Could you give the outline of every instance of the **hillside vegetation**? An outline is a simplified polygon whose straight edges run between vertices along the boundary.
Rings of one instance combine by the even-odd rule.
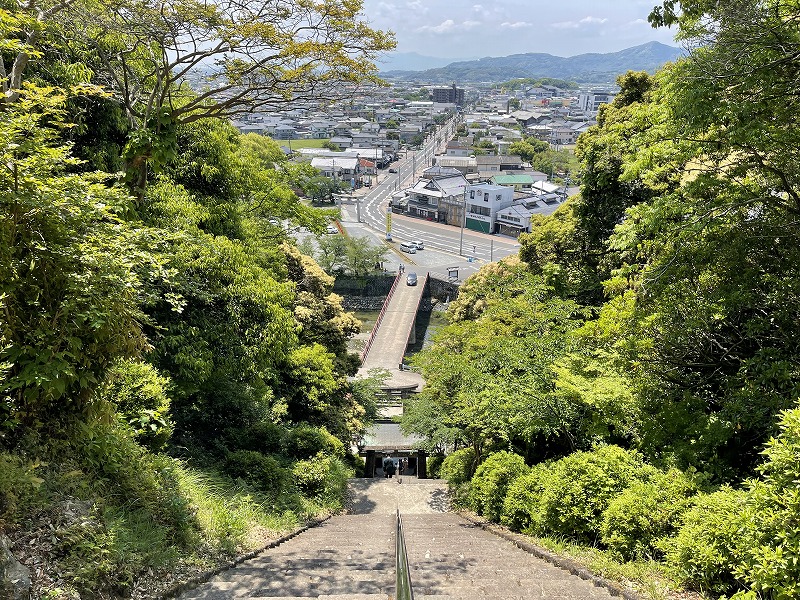
[[[360,18],[360,2],[283,14],[228,12],[225,6],[191,2],[150,4],[134,0],[111,5],[87,2],[0,4],[0,400],[0,564],[22,563],[31,577],[33,599],[153,597],[178,582],[299,527],[309,519],[341,509],[346,481],[360,466],[349,449],[375,415],[373,381],[349,382],[359,363],[346,344],[361,326],[332,291],[333,279],[293,245],[286,230],[299,226],[321,234],[333,214],[309,208],[297,198],[319,179],[314,168],[288,163],[278,145],[267,138],[240,135],[224,117],[266,102],[291,102],[293,94],[310,94],[323,82],[331,100],[343,81],[374,80],[374,54],[393,47],[392,37],[368,28]],[[218,93],[199,97],[179,76],[207,70],[216,57]],[[27,594],[0,578],[0,597]],[[305,44],[293,44],[297,27],[305,32]],[[224,35],[226,46],[204,43]],[[224,92],[235,79],[237,95]],[[188,49],[187,34],[199,45]]]
[[[620,92],[613,104],[601,107],[597,125],[579,138],[576,152],[583,166],[581,192],[551,216],[536,219],[531,233],[522,237],[519,258],[487,266],[467,281],[449,309],[449,324],[417,359],[427,386],[411,406],[403,427],[425,436],[431,451],[459,448],[440,466],[458,502],[490,519],[538,537],[588,547],[621,565],[613,573],[643,582],[642,573],[656,571],[664,581],[714,597],[790,599],[800,596],[798,470],[800,463],[800,164],[797,159],[798,113],[789,101],[797,92],[800,8],[782,1],[723,3],[691,0],[665,3],[651,17],[654,23],[675,25],[695,51],[654,75],[631,72],[619,78]]]
[[[617,76],[629,70],[643,70],[653,73],[666,63],[679,59],[684,50],[655,42],[650,43],[612,53],[587,53],[566,58],[544,53],[517,54],[501,57],[486,57],[474,60],[452,62],[446,66],[422,71],[391,71],[384,74],[388,77],[412,77],[421,81],[445,84],[455,82],[502,82],[512,78],[530,78],[534,79],[551,78],[583,83],[613,82]]]

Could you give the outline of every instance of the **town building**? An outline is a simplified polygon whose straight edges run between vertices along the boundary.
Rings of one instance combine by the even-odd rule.
[[[460,106],[464,105],[465,93],[463,88],[457,88],[455,82],[451,87],[439,88],[433,88],[432,93],[432,99],[434,103],[441,104],[455,104],[456,106]]]
[[[489,183],[470,184],[465,197],[466,207],[466,215],[464,226],[469,229],[486,233],[494,233],[496,218],[498,211],[513,204],[514,194],[513,188]]]
[[[581,93],[578,98],[578,108],[585,113],[594,115],[598,112],[600,104],[608,104],[612,103],[617,94],[601,91],[592,91],[585,93]]]
[[[464,215],[464,193],[468,186],[468,182],[462,173],[455,169],[435,166],[425,170],[422,177],[407,192],[407,211],[409,215],[459,226],[463,223]]]

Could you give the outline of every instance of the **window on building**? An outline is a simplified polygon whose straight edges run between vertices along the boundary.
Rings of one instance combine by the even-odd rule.
[[[498,202],[502,200],[502,196],[501,194],[497,194],[496,197],[496,201],[498,201]]]
[[[470,205],[469,210],[470,214],[486,216],[490,216],[490,209],[491,208],[477,205]]]

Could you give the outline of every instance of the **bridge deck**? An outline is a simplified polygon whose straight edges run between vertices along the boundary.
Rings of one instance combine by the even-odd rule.
[[[373,341],[359,371],[359,375],[366,375],[369,370],[377,368],[389,371],[392,376],[386,386],[397,389],[421,387],[422,379],[419,374],[409,371],[400,371],[399,366],[402,362],[415,322],[416,316],[424,291],[428,276],[428,272],[418,272],[418,284],[414,286],[407,286],[404,276],[396,287],[377,329],[373,334]]]

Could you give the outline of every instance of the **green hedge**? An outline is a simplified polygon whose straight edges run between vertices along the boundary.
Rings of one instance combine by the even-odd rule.
[[[669,536],[674,535],[680,524],[680,519],[693,502],[693,498],[698,492],[698,486],[691,478],[679,470],[671,469],[665,473],[660,473],[648,481],[635,481],[610,502],[603,515],[600,531],[602,542],[616,555],[626,560],[641,558],[661,558],[663,554],[659,544]]]
[[[499,522],[503,511],[503,506],[509,486],[518,478],[526,473],[528,469],[522,457],[513,453],[504,451],[492,454],[480,465],[472,479],[469,497],[469,506],[478,513],[495,522]]]

